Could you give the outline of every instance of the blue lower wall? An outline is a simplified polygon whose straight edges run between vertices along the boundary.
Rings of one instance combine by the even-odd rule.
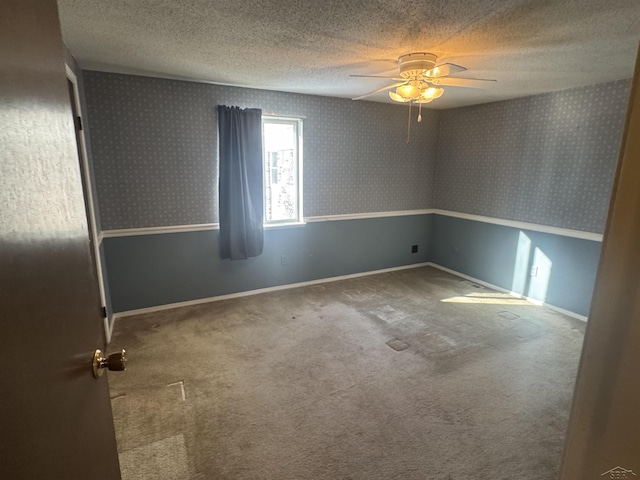
[[[549,304],[584,316],[588,314],[600,254],[601,242],[592,241],[440,215],[434,215],[429,260],[434,263],[498,286],[545,302]]]
[[[413,264],[428,261],[429,243],[431,237],[432,214],[321,222],[314,222],[298,227],[266,229],[264,251],[261,256],[241,261],[220,260],[218,252],[218,230],[107,238],[103,240],[111,303],[114,312],[118,312],[325,278]],[[411,245],[419,245],[418,253],[411,253]]]
[[[119,312],[313,280],[426,262],[430,262],[584,316],[588,314],[600,252],[601,242],[592,241],[434,214],[307,223],[303,226],[265,230],[265,249],[261,256],[241,261],[220,260],[218,252],[218,230],[106,238],[103,243],[111,311]],[[418,253],[411,253],[411,245],[419,245]]]

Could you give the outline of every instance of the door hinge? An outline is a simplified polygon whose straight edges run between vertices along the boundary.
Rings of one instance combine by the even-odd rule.
[[[74,119],[75,128],[80,131],[83,130],[82,119],[83,118],[79,116],[75,116]]]
[[[103,318],[107,318],[107,311],[105,306],[102,306],[101,309],[102,316]]]

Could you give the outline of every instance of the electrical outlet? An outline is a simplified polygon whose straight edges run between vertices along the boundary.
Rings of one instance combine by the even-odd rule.
[[[288,265],[288,260],[286,255],[282,255],[281,258],[281,266],[285,266]]]
[[[418,251],[418,245],[412,245],[411,249],[411,253],[417,253]]]
[[[532,266],[531,271],[531,277],[537,277],[538,273],[538,266]]]

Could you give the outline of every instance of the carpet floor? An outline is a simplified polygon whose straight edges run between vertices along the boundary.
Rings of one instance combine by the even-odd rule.
[[[314,480],[335,479],[552,480],[557,476],[585,323],[479,286],[428,266],[124,318],[116,323],[111,347],[128,349],[128,371],[108,374],[123,479],[233,479]]]

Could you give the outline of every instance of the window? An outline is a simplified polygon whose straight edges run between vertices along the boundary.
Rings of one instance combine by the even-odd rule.
[[[264,194],[264,220],[266,225],[271,225],[302,222],[302,121],[298,119],[279,117],[263,116],[262,121],[263,130]]]

